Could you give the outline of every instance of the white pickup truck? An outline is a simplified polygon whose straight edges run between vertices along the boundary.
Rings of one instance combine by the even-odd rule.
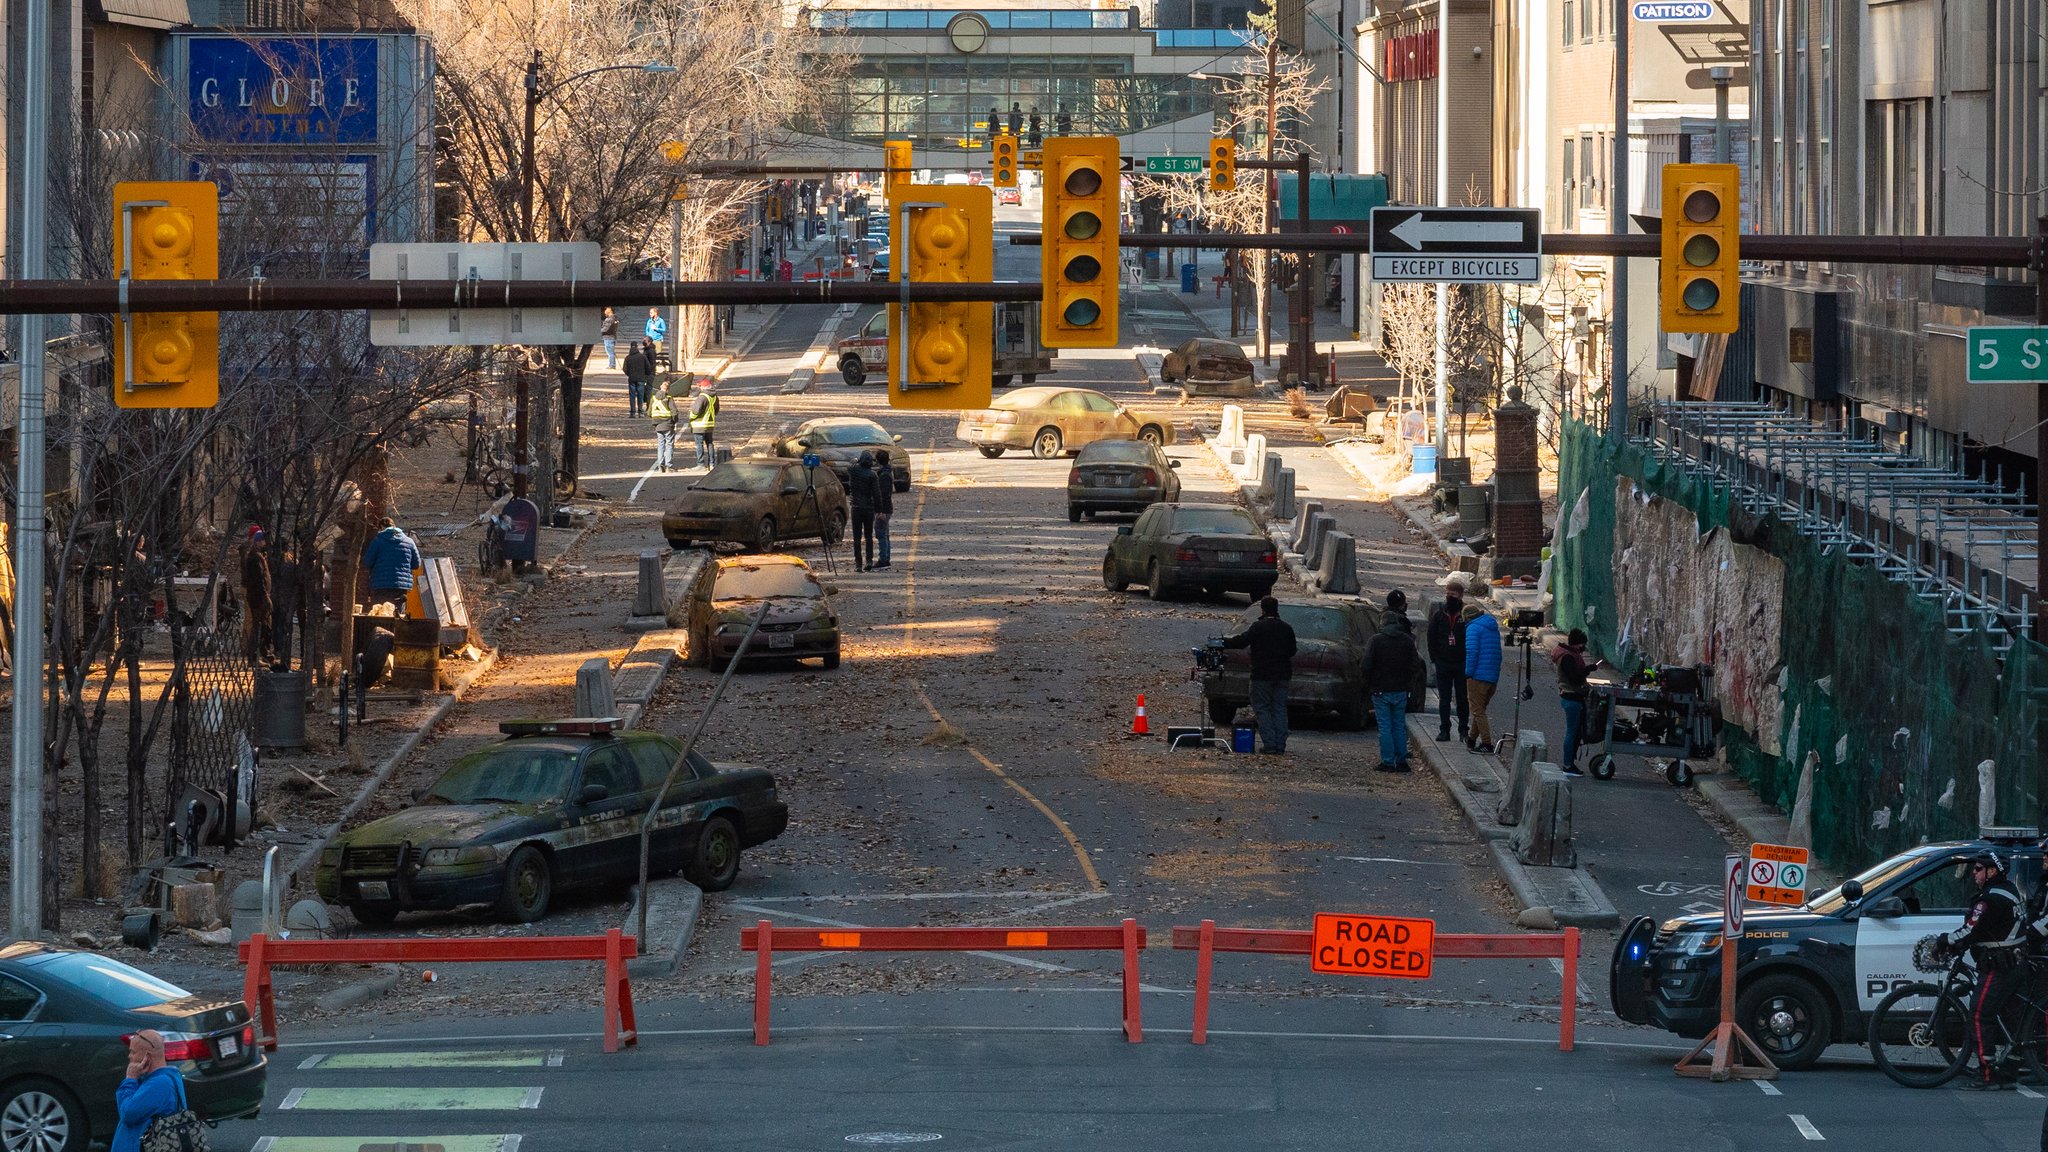
[[[998,303],[993,355],[993,385],[1008,386],[1020,375],[1024,384],[1034,383],[1039,375],[1055,372],[1052,352],[1039,345],[1039,304],[1035,302]],[[836,341],[835,354],[843,380],[849,386],[860,386],[872,375],[878,379],[887,378],[888,311],[878,311],[860,331]]]

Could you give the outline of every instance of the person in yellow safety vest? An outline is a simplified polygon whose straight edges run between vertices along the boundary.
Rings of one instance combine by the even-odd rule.
[[[696,393],[690,409],[689,422],[695,438],[698,467],[709,468],[714,462],[713,444],[719,404],[719,399],[714,390],[714,382],[707,377],[696,381]]]
[[[677,422],[677,417],[665,384],[654,387],[647,401],[646,413],[653,423],[656,439],[656,470],[667,472],[672,469],[673,448]]]

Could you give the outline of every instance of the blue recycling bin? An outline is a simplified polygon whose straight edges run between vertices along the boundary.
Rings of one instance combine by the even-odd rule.
[[[1197,294],[1197,265],[1191,262],[1185,262],[1180,265],[1180,279],[1181,291],[1185,294]]]
[[[1255,740],[1256,728],[1249,726],[1241,726],[1232,728],[1232,752],[1242,754],[1249,754],[1255,752]]]
[[[1148,281],[1157,281],[1162,276],[1162,258],[1158,249],[1144,249],[1141,259],[1144,279]]]
[[[1436,445],[1413,445],[1411,450],[1412,474],[1418,476],[1433,476],[1437,471],[1438,455]]]

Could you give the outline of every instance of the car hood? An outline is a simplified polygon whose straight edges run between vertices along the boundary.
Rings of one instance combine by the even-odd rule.
[[[438,845],[457,846],[493,832],[502,826],[533,815],[540,806],[502,803],[457,805],[423,803],[365,825],[342,836],[339,841],[344,846],[386,846],[409,842],[417,846]]]
[[[1744,910],[1743,919],[1745,932],[1759,928],[1810,928],[1816,923],[1831,919],[1801,907],[1766,909],[1751,907]],[[1660,922],[1660,932],[1664,926],[1675,924],[1678,933],[1700,931],[1719,932],[1722,927],[1722,914],[1717,912],[1666,919]]]
[[[841,446],[835,445],[819,446],[810,450],[835,467],[849,468],[856,463],[861,452],[886,453],[893,465],[907,460],[908,452],[899,445],[871,445]]]
[[[689,490],[675,500],[670,509],[673,514],[690,516],[740,517],[765,508],[770,497],[762,493]]]
[[[802,622],[830,612],[824,601],[814,597],[769,597],[765,602],[768,608],[763,624]],[[721,599],[713,602],[716,623],[747,623],[761,611],[762,599]]]

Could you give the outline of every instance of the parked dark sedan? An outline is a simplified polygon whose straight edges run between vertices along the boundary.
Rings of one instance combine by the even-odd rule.
[[[799,461],[768,457],[747,457],[719,463],[676,498],[662,518],[663,535],[672,548],[681,549],[695,542],[739,542],[755,551],[772,552],[781,541],[817,537],[833,544],[843,538],[851,507],[835,474],[828,468],[807,471]]]
[[[1242,592],[1256,600],[1270,592],[1278,578],[1276,548],[1248,513],[1233,505],[1193,503],[1158,503],[1142,512],[1134,525],[1118,527],[1103,564],[1103,582],[1110,591],[1122,592],[1132,583],[1145,583],[1152,599],[1161,600],[1185,591]]]
[[[1158,446],[1142,440],[1114,440],[1094,442],[1082,448],[1069,472],[1067,484],[1068,520],[1077,523],[1083,516],[1106,512],[1139,513],[1154,503],[1178,501],[1182,484],[1173,470],[1179,467],[1178,461],[1169,460]]]
[[[425,793],[418,805],[337,836],[321,853],[314,884],[324,900],[345,904],[363,924],[388,924],[402,911],[494,903],[504,918],[529,923],[544,916],[558,888],[626,883],[638,877],[639,826],[682,746],[666,735],[618,728],[614,718],[508,721],[499,726],[509,737],[462,758]],[[789,816],[768,770],[744,765],[711,763],[695,753],[660,806],[651,842],[654,871],[682,871],[705,890],[724,890],[736,879],[741,850],[780,836]]]
[[[1297,647],[1289,690],[1290,711],[1334,713],[1341,724],[1354,729],[1367,727],[1372,718],[1370,700],[1364,688],[1362,673],[1365,647],[1384,621],[1382,610],[1366,602],[1331,600],[1312,602],[1281,601],[1280,616],[1296,631]],[[1209,716],[1215,724],[1228,724],[1239,709],[1249,705],[1249,656],[1243,649],[1225,651],[1222,669],[1205,671],[1202,680]],[[1427,674],[1419,665],[1410,691],[1409,712],[1422,710]],[[1238,632],[1258,618],[1261,610],[1256,604],[1242,616]]]
[[[895,492],[908,491],[911,481],[910,454],[900,444],[901,437],[890,433],[875,421],[852,417],[829,417],[806,421],[775,440],[774,455],[798,460],[807,452],[816,453],[843,483],[862,451],[888,461]]]
[[[256,1116],[264,1099],[268,1063],[256,1044],[250,1010],[239,1000],[196,995],[122,962],[95,953],[31,942],[0,946],[0,1146],[11,1152],[83,1152],[89,1144],[109,1142],[118,1123],[114,1093],[126,1075],[128,1035],[150,1028],[164,1034],[166,1062],[182,1073],[190,1107],[208,1122]]]

